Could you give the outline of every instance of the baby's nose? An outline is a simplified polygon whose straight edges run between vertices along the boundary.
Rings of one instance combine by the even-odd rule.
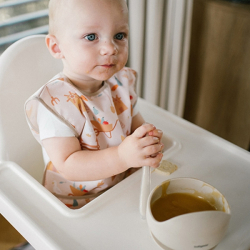
[[[103,55],[113,55],[117,54],[118,50],[115,44],[111,41],[106,40],[102,42],[100,50],[100,54]]]

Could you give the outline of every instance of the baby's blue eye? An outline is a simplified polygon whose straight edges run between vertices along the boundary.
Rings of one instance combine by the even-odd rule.
[[[89,41],[94,41],[96,39],[96,35],[94,34],[88,34],[90,35],[85,35],[87,36],[83,37]]]
[[[115,39],[120,40],[122,40],[124,37],[124,33],[119,33],[115,35]]]

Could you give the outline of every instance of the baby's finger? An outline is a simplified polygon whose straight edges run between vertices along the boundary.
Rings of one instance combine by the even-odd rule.
[[[156,129],[151,131],[147,134],[151,136],[157,137],[161,140],[163,134],[162,130],[158,129]]]
[[[138,138],[143,138],[141,137],[147,136],[145,135],[151,131],[156,129],[154,125],[146,123],[147,124],[144,124],[137,128],[132,135]]]
[[[142,148],[155,144],[156,144],[160,142],[159,138],[154,136],[147,136],[140,139],[140,144]]]
[[[145,159],[145,164],[143,165],[147,166],[151,166],[153,168],[157,168],[159,166],[162,159],[163,155],[162,153],[159,153],[153,158],[150,157]]]
[[[156,154],[162,151],[162,150],[164,146],[162,143],[158,143],[158,144],[151,145],[144,148],[143,151],[146,157],[151,157],[151,155],[155,156],[155,154]]]

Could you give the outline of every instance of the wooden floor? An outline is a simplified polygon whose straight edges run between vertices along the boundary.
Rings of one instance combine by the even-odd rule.
[[[25,242],[25,240],[12,226],[0,213],[0,249],[3,250],[8,250],[20,243]]]

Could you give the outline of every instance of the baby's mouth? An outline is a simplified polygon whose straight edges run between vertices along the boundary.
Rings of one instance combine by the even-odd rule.
[[[115,66],[114,64],[104,64],[100,66],[106,68],[111,68]]]

